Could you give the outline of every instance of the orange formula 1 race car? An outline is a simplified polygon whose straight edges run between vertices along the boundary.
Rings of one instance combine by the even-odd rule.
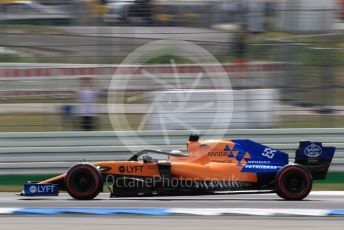
[[[211,193],[217,191],[250,190],[270,190],[275,192],[281,197],[287,200],[302,200],[311,192],[313,180],[325,179],[329,167],[335,152],[335,147],[325,147],[319,142],[301,141],[296,153],[295,163],[288,163],[288,154],[279,150],[248,140],[199,141],[199,135],[192,134],[187,143],[188,154],[176,150],[169,152],[147,149],[141,151],[135,154],[127,161],[109,161],[93,163],[79,163],[70,168],[67,173],[38,183],[26,183],[21,195],[28,196],[57,195],[59,189],[66,190],[74,199],[87,200],[95,198],[103,189],[104,185],[108,187],[111,193],[111,197],[120,196],[154,195],[187,193]],[[168,160],[159,161],[151,157],[152,153],[168,156]]]

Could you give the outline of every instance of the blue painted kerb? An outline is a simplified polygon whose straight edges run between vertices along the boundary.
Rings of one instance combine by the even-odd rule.
[[[21,208],[23,209],[16,210],[15,209],[14,214],[32,214],[49,215],[66,214],[70,213],[71,214],[85,214],[102,215],[121,214],[125,214],[148,215],[156,215],[160,216],[163,215],[167,215],[169,214],[168,209],[154,208],[135,208],[131,209],[119,208]]]

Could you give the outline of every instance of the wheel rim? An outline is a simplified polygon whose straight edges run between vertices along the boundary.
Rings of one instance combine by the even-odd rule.
[[[74,174],[71,179],[72,179],[72,187],[75,192],[80,193],[86,193],[90,191],[91,190],[93,190],[96,183],[96,180],[94,176],[91,172],[87,171],[79,171]]]
[[[290,172],[285,175],[283,179],[283,183],[285,188],[287,192],[295,194],[302,193],[303,193],[307,186],[307,182],[305,177],[303,173],[301,172],[293,171],[295,172]]]

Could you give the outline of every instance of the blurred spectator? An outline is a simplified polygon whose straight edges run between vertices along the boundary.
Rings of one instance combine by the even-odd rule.
[[[247,58],[249,39],[250,35],[246,25],[243,25],[237,35],[234,44],[234,50],[235,60],[234,62],[238,64],[246,64],[247,62]]]
[[[90,11],[91,17],[96,20],[97,23],[99,23],[103,21],[103,17],[106,13],[108,10],[107,5],[107,1],[105,0],[85,0],[85,2],[89,11]]]
[[[66,126],[69,131],[73,126],[75,124],[73,123],[74,119],[73,112],[74,107],[71,105],[63,105],[61,109],[62,111],[62,121],[65,128]]]
[[[89,77],[84,77],[86,78],[81,78],[80,88],[76,91],[76,97],[78,104],[78,111],[80,126],[82,130],[87,131],[91,131],[96,129],[97,123],[97,110],[96,105],[100,95],[100,93],[95,87],[93,79]]]
[[[264,7],[266,19],[265,24],[266,22],[266,28],[268,29],[273,28],[274,21],[274,17],[276,16],[275,10],[276,11],[277,4],[276,0],[267,0],[266,2],[265,0],[265,5]]]
[[[248,51],[250,34],[246,25],[243,25],[240,30],[237,34],[233,49],[235,58],[234,60],[234,64],[236,64],[237,70],[236,77],[238,77],[238,81],[240,81],[242,85],[245,85],[245,87],[250,88],[251,83],[249,80],[248,63]]]
[[[260,32],[264,32],[266,24],[265,5],[266,7],[265,2],[267,0],[258,0],[254,1],[251,1],[248,6],[247,23],[248,30],[251,32],[259,33]]]
[[[339,0],[340,14],[340,18],[343,19],[344,19],[344,0]]]
[[[247,24],[248,18],[247,20],[249,8],[248,7],[248,2],[245,0],[237,0],[236,3],[236,12],[234,22],[241,24]]]
[[[152,7],[151,0],[136,0],[137,4],[135,4],[136,8],[136,16],[142,18],[147,24],[151,23],[152,17]]]

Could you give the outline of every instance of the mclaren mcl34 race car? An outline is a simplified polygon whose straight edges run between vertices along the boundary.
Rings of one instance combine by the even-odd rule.
[[[234,140],[200,141],[198,135],[192,134],[187,143],[187,154],[177,150],[167,151],[145,149],[136,153],[128,161],[108,161],[92,163],[82,162],[71,167],[66,173],[41,182],[26,182],[21,195],[28,196],[58,195],[59,190],[66,190],[74,199],[89,200],[94,198],[102,191],[104,186],[108,187],[112,197],[150,195],[176,194],[213,193],[219,191],[258,190],[268,190],[287,200],[302,200],[309,194],[312,188],[313,180],[321,180],[325,178],[335,152],[335,147],[325,147],[319,142],[301,141],[295,153],[295,159],[294,163],[289,163],[288,154],[279,150],[257,143],[251,140]],[[159,154],[167,156],[165,161],[153,159],[152,155]]]

